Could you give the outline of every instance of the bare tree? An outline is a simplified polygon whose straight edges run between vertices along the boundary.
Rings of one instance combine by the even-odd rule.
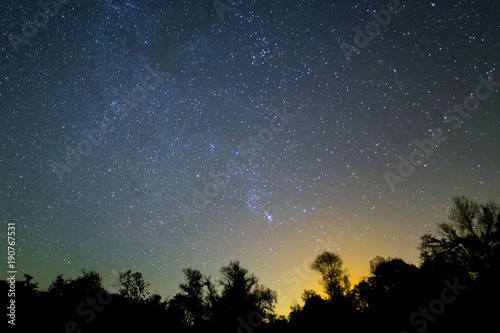
[[[147,287],[151,284],[144,280],[141,272],[132,273],[130,269],[126,272],[119,272],[119,284],[120,288],[119,291],[121,295],[136,301],[143,300],[149,292],[147,291]]]
[[[498,267],[500,255],[500,209],[497,204],[490,202],[480,205],[463,197],[453,197],[454,205],[449,216],[450,222],[439,223],[438,228],[439,237],[428,233],[421,237],[422,242],[419,247],[423,266],[437,267],[444,266],[452,266],[457,270],[467,273],[470,278],[475,279],[487,270],[494,267]]]

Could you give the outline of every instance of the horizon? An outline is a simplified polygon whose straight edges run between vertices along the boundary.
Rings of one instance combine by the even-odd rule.
[[[276,314],[288,316],[292,304],[302,304],[301,296],[303,291],[311,289],[316,291],[322,297],[326,297],[319,283],[321,277],[311,270],[309,266],[306,267],[305,262],[312,263],[314,257],[324,251],[330,251],[340,255],[344,263],[343,267],[347,270],[350,276],[350,281],[353,286],[357,284],[364,278],[369,276],[369,269],[370,261],[378,255],[387,259],[402,259],[409,264],[419,267],[420,263],[419,254],[416,258],[419,262],[411,261],[410,259],[396,256],[385,256],[376,254],[366,261],[366,267],[357,267],[358,269],[351,270],[349,263],[355,261],[359,263],[361,261],[349,256],[343,256],[342,250],[331,248],[340,244],[331,241],[329,236],[326,241],[320,240],[318,248],[311,249],[310,254],[304,255],[302,259],[298,260],[298,264],[289,265],[289,270],[285,271],[281,276],[283,277],[285,272],[289,272],[294,273],[294,277],[286,273],[287,279],[282,279],[278,285],[285,286],[285,289],[279,291],[275,288],[271,287],[274,281],[266,281],[257,273],[248,268],[246,264],[236,258],[234,259],[240,262],[243,268],[249,269],[249,273],[254,274],[259,279],[259,283],[278,292],[278,300],[276,306]],[[38,291],[47,291],[50,285],[55,279],[57,275],[62,274],[64,279],[74,279],[81,275],[81,270],[92,270],[97,272],[102,278],[103,287],[109,292],[114,293],[118,293],[118,273],[122,273],[129,269],[135,272],[136,270],[124,267],[119,271],[113,268],[110,270],[114,275],[108,276],[97,270],[90,268],[83,267],[77,270],[73,270],[69,273],[58,273],[53,276],[47,276],[45,281],[39,281],[36,275],[29,272],[22,272],[33,276],[33,283],[38,283]],[[148,274],[143,274],[146,281],[151,283],[148,289],[150,295],[157,294],[161,296],[163,301],[169,299],[179,291],[179,284],[184,282],[181,270],[185,268],[199,269],[202,274],[218,279],[220,267],[229,263],[225,262],[215,271],[208,272],[196,267],[184,267],[180,270],[178,276],[182,279],[174,283],[175,287],[171,289],[160,288],[157,286],[162,284],[161,279],[153,280],[148,279]],[[22,280],[22,274],[18,274],[19,280]],[[414,251],[418,252],[416,246]],[[171,283],[168,288],[172,287]]]

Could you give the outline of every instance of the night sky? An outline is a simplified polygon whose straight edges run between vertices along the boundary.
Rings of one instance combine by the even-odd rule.
[[[43,290],[61,273],[68,279],[79,275],[82,268],[98,271],[108,289],[115,292],[118,272],[139,270],[151,285],[149,291],[166,297],[176,295],[183,280],[182,269],[190,267],[219,278],[219,269],[236,259],[279,295],[278,313],[287,314],[293,299],[299,302],[303,289],[319,289],[317,274],[305,269],[320,250],[339,252],[354,283],[369,272],[369,260],[376,256],[399,257],[418,265],[420,237],[447,219],[453,196],[463,195],[480,203],[500,199],[500,112],[500,4],[496,1],[401,1],[235,1],[234,6],[212,1],[68,1],[47,7],[32,1],[4,0],[0,5],[0,190],[1,244],[6,245],[7,221],[16,221],[18,277],[29,272]]]

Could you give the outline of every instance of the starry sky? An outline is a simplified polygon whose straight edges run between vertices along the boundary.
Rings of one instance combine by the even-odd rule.
[[[218,277],[220,268],[235,259],[257,276],[262,284],[279,292],[278,312],[286,315],[293,300],[299,301],[303,289],[319,289],[317,275],[306,268],[323,249],[339,253],[354,283],[368,272],[371,257],[399,257],[418,265],[420,237],[447,219],[453,196],[464,195],[481,203],[491,200],[500,201],[500,115],[500,63],[500,4],[496,1],[368,1],[276,0],[212,1],[100,0],[46,2],[3,0],[0,6],[0,212],[4,230],[0,230],[0,243],[6,245],[7,221],[16,221],[18,249],[17,262],[19,274],[30,273],[44,290],[61,273],[67,278],[78,276],[82,267],[100,272],[105,286],[114,291],[118,272],[139,270],[150,283],[150,292],[173,297],[183,280],[182,269],[190,267]]]

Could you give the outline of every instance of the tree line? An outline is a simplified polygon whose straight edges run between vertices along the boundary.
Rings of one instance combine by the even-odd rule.
[[[149,330],[171,332],[302,332],[314,331],[337,332],[468,332],[497,330],[496,316],[499,312],[500,280],[500,207],[494,203],[478,204],[463,197],[454,197],[449,222],[439,223],[437,235],[427,233],[421,237],[420,250],[421,261],[418,267],[399,258],[377,257],[370,262],[370,274],[353,286],[341,258],[337,253],[326,251],[316,256],[310,266],[311,270],[318,273],[322,296],[316,290],[304,290],[301,304],[294,302],[287,317],[275,313],[277,293],[259,283],[259,279],[235,260],[220,269],[220,279],[205,275],[196,269],[188,268],[183,270],[184,282],[179,285],[179,292],[164,301],[160,295],[147,292],[149,284],[139,272],[119,272],[118,292],[110,293],[104,288],[100,275],[93,271],[82,270],[80,277],[69,280],[59,274],[46,291],[40,291],[32,276],[25,274],[24,281],[16,281],[17,318],[15,327],[10,326],[9,331],[26,332],[144,332]],[[2,281],[5,293],[9,290],[9,282]]]

